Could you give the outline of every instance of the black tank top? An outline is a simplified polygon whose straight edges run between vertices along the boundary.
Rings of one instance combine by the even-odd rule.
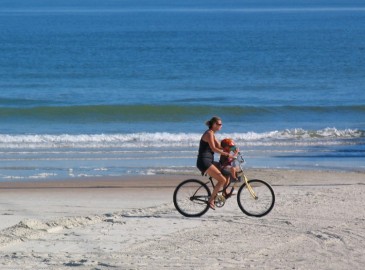
[[[213,158],[214,153],[210,147],[209,143],[204,141],[202,138],[200,141],[198,156],[199,157],[208,157]]]

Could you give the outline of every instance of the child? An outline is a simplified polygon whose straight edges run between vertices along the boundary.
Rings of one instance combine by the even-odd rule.
[[[236,181],[237,181],[237,172],[235,167],[233,164],[234,159],[227,157],[229,156],[222,155],[221,154],[220,159],[221,170],[223,174],[227,174],[230,173],[232,178]],[[233,155],[237,155],[238,151],[238,147],[237,149],[233,140],[229,138],[226,138],[221,141],[221,148],[222,146],[224,152],[229,153],[233,152]]]

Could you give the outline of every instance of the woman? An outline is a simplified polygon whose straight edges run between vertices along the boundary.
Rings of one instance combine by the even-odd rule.
[[[215,133],[221,129],[222,125],[222,120],[218,117],[214,116],[209,121],[205,122],[209,129],[205,131],[201,138],[199,148],[199,152],[197,160],[197,166],[200,171],[204,174],[208,174],[219,182],[214,187],[211,197],[208,201],[209,207],[215,210],[214,200],[217,194],[229,181],[223,176],[221,172],[218,168],[214,163],[214,152],[232,158],[232,156],[228,153],[224,152],[218,141],[215,137]]]

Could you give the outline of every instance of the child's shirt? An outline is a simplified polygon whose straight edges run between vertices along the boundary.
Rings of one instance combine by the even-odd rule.
[[[225,155],[220,155],[220,159],[219,161],[221,166],[223,167],[232,165],[232,163],[233,159]]]

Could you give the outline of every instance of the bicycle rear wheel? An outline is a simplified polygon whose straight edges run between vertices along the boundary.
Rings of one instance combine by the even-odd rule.
[[[254,195],[249,191],[246,184],[243,184],[240,188],[238,192],[237,197],[238,204],[240,208],[245,214],[249,216],[260,217],[267,215],[273,208],[275,201],[275,195],[273,190],[271,186],[263,180],[254,179],[247,181],[252,188]]]
[[[179,184],[174,191],[173,200],[175,207],[180,214],[187,217],[197,217],[201,216],[207,212],[209,208],[208,201],[211,195],[210,191],[206,184],[196,179],[188,179]]]

